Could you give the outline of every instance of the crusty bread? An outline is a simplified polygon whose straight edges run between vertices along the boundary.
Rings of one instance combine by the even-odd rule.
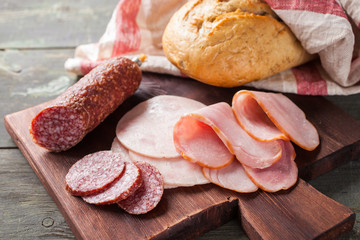
[[[224,87],[230,87],[239,86],[251,81],[262,79],[303,63],[313,58],[304,49],[288,27],[282,22],[265,2],[260,0],[190,0],[172,16],[164,32],[162,40],[164,52],[168,59],[185,74],[202,82],[212,85]]]

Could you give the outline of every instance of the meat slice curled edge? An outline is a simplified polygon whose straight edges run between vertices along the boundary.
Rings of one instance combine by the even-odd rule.
[[[286,190],[292,187],[297,182],[298,178],[298,169],[296,164],[294,160],[296,155],[293,147],[290,141],[279,140],[281,143],[284,150],[282,156],[278,162],[267,168],[261,169],[252,168],[244,166],[245,171],[253,182],[261,189],[268,192],[276,192],[282,190]]]
[[[184,159],[197,164],[203,167],[212,168],[221,168],[230,164],[234,160],[234,155],[229,151],[213,129],[206,124],[191,117],[191,115],[186,115],[181,117],[175,125],[174,128],[173,138],[175,147]]]
[[[258,190],[258,188],[251,180],[247,175],[242,165],[238,160],[233,160],[231,164],[225,167],[218,169],[203,168],[203,173],[206,178],[211,182],[215,184],[224,188],[232,190],[238,192],[245,193],[254,192]]]
[[[281,144],[277,141],[265,142],[258,141],[246,133],[238,123],[229,104],[221,102],[203,108],[183,116],[175,126],[174,131],[174,142],[177,149],[184,156],[194,156],[196,161],[210,161],[206,158],[215,158],[214,163],[210,164],[203,164],[203,166],[214,168],[223,167],[231,163],[223,157],[216,160],[217,156],[213,154],[209,156],[205,152],[210,152],[222,145],[227,147],[226,151],[234,154],[241,163],[250,167],[259,168],[265,168],[270,166],[280,159],[282,152]],[[185,126],[197,126],[196,121],[208,126],[202,128],[203,132],[208,133],[211,129],[214,134],[207,134],[204,138],[200,128],[190,127]],[[199,133],[193,135],[193,129],[198,129]],[[207,146],[205,151],[200,152],[196,149],[201,149]],[[215,138],[221,143],[219,145],[214,138]],[[195,156],[200,156],[197,160]]]
[[[232,105],[236,117],[239,123],[249,135],[261,141],[270,141],[276,139],[290,140],[299,146],[310,151],[315,149],[320,143],[318,132],[311,122],[307,120],[304,112],[299,107],[283,94],[279,93],[272,93],[256,91],[241,90],[234,95]]]

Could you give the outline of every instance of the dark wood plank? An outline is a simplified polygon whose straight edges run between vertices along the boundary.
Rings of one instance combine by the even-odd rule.
[[[345,205],[350,207],[356,214],[356,220],[354,228],[349,232],[338,238],[343,240],[354,239],[360,239],[360,172],[360,159],[357,160],[350,162],[340,167],[309,182],[315,188],[327,196]]]
[[[71,75],[66,72],[63,66],[65,60],[73,55],[73,50],[34,50],[30,51],[12,50],[0,51],[0,80],[2,85],[0,89],[0,115],[2,116],[0,123],[3,127],[3,117],[7,114],[27,108],[36,105],[54,98],[62,92],[76,81],[76,76]],[[4,128],[0,128],[0,147],[15,147],[15,145],[7,133]]]
[[[5,21],[1,24],[0,49],[23,48],[52,48],[75,47],[80,44],[92,43],[98,41],[101,36],[104,32],[107,24],[118,1],[119,0],[110,0],[105,2],[91,0],[69,1],[43,1],[36,0],[22,1],[4,0],[0,2],[0,11],[1,21]]]
[[[325,98],[333,103],[352,116],[357,120],[360,121],[360,92],[359,94],[355,94],[347,96],[326,96]]]
[[[0,151],[0,167],[1,171],[0,178],[1,185],[0,186],[0,225],[1,239],[20,239],[24,240],[45,239],[57,239],[61,240],[70,239],[75,239],[65,220],[55,205],[53,200],[45,190],[43,186],[19,150],[15,149],[8,150],[4,149]]]
[[[188,79],[172,78],[160,78],[156,75],[152,74],[145,76],[141,89],[93,132],[86,137],[83,142],[70,151],[57,154],[49,153],[33,144],[28,133],[27,124],[40,108],[38,106],[6,117],[7,128],[42,182],[61,210],[78,239],[96,237],[98,233],[92,231],[94,218],[100,229],[106,230],[107,236],[114,237],[117,233],[110,229],[124,228],[124,226],[140,226],[140,230],[128,233],[140,238],[151,235],[162,237],[176,236],[183,238],[187,236],[194,237],[226,222],[233,216],[239,199],[241,222],[250,237],[278,236],[281,231],[289,235],[287,228],[295,229],[299,238],[313,238],[317,237],[339,235],[345,230],[349,230],[354,222],[355,217],[349,209],[325,197],[301,180],[293,190],[278,194],[268,194],[261,192],[244,196],[209,185],[195,187],[170,190],[166,192],[164,199],[158,208],[153,212],[140,218],[124,214],[115,207],[96,207],[87,205],[79,199],[71,196],[61,186],[68,168],[78,159],[87,153],[103,149],[108,149],[115,134],[114,129],[119,118],[136,103],[159,93],[186,94],[195,94],[191,97],[208,104],[222,100],[229,101],[235,89],[221,89],[203,85],[199,83]],[[324,109],[328,109],[327,105],[337,110],[336,114],[343,115],[343,112],[326,101],[303,97],[299,100],[295,95],[294,100],[302,104],[316,101],[321,102]],[[326,140],[323,148],[324,156],[315,151],[313,156],[306,156],[315,159],[320,156],[324,158],[338,148],[325,146]],[[356,132],[351,135],[352,140],[344,143],[358,148],[360,136]],[[331,119],[325,114],[322,118],[315,116],[327,113],[327,111],[307,112],[309,117],[323,119]],[[325,121],[316,122],[320,134],[324,134],[327,126],[321,125]],[[343,119],[344,123],[359,124],[348,116]],[[307,224],[299,223],[298,219],[308,219]],[[81,221],[85,212],[89,222]],[[308,212],[301,209],[301,205],[308,206]],[[327,209],[338,209],[334,212],[343,214],[337,215]],[[108,222],[115,222],[109,229]],[[344,133],[338,132],[341,140]],[[97,139],[105,139],[100,144]],[[318,199],[315,204],[311,203],[314,199]],[[277,216],[276,220],[272,219],[273,214]],[[187,227],[186,236],[182,235]],[[183,203],[193,202],[188,206]],[[315,161],[309,161],[310,166]],[[330,171],[332,165],[326,168]],[[253,206],[259,206],[254,211]],[[261,223],[263,218],[268,220]],[[200,222],[204,224],[193,225]],[[286,221],[286,225],[280,223]],[[325,207],[322,202],[327,204]]]
[[[250,194],[241,196],[239,203],[240,207],[240,216],[243,227],[251,239],[332,239],[338,237],[340,229],[339,225],[345,228],[352,228],[351,221],[344,223],[334,221],[334,219],[341,219],[343,205],[329,198],[327,198],[302,180],[294,187],[289,194],[282,192],[273,194],[261,192],[256,198]],[[350,217],[355,221],[355,214]],[[276,221],[273,225],[268,223]],[[294,195],[299,199],[293,199]],[[282,219],[280,222],[274,219]],[[330,228],[331,224],[335,227]]]

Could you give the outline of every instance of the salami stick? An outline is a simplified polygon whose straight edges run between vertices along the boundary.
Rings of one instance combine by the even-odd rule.
[[[55,99],[52,105],[42,110],[31,122],[30,131],[33,137],[35,143],[51,151],[64,151],[74,146],[82,140],[84,136],[95,128],[127,98],[135,93],[140,84],[142,76],[140,69],[136,63],[126,58],[118,57],[106,61],[95,68],[76,83]]]

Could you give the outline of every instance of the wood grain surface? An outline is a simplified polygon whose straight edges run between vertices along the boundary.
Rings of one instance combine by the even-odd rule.
[[[35,145],[32,141],[28,129],[31,120],[47,103],[5,116],[5,124],[10,134],[60,209],[76,237],[80,239],[97,239],[101,236],[105,239],[123,238],[129,234],[135,239],[151,238],[156,239],[191,239],[225,223],[237,216],[240,220],[242,226],[248,236],[254,239],[280,239],[292,237],[299,239],[309,239],[335,237],[351,229],[355,221],[355,215],[350,209],[323,195],[302,180],[291,190],[273,194],[259,191],[253,194],[238,194],[209,184],[195,187],[167,190],[159,206],[153,211],[143,216],[132,216],[122,212],[115,206],[98,207],[84,203],[81,199],[71,196],[64,188],[64,178],[71,165],[83,156],[94,151],[109,149],[115,134],[115,125],[122,115],[138,103],[158,94],[170,94],[190,97],[207,104],[223,101],[230,102],[233,95],[238,89],[222,89],[206,85],[192,80],[174,77],[166,77],[155,74],[145,74],[140,89],[76,147],[63,153],[51,153]],[[297,151],[297,163],[300,169],[300,175],[311,177],[330,171],[339,164],[357,157],[360,143],[360,123],[323,98],[288,95],[292,100],[305,111],[309,119],[319,131],[321,144],[317,150],[310,152]],[[349,132],[347,128],[336,128],[338,120],[359,130]],[[312,166],[323,165],[320,174],[318,168]],[[332,135],[336,134],[337,138],[333,140]]]

